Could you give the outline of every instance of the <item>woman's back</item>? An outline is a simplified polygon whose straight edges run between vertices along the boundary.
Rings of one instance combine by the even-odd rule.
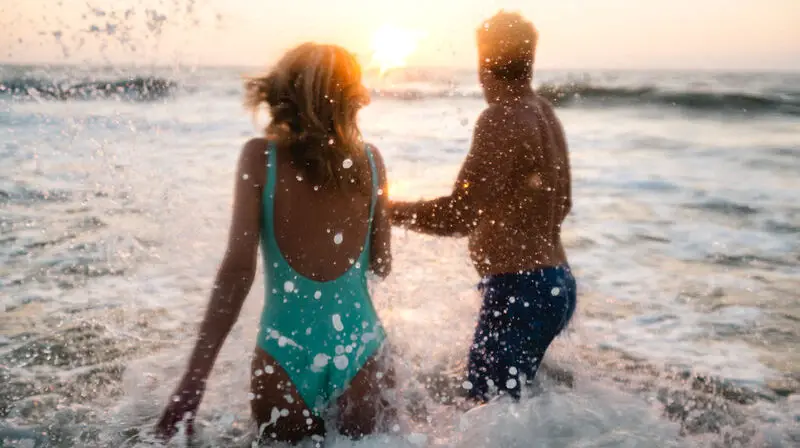
[[[334,185],[325,186],[315,185],[293,161],[288,149],[274,145],[276,153],[275,162],[275,186],[273,204],[273,221],[274,237],[283,259],[299,274],[315,281],[326,282],[338,278],[350,270],[366,248],[370,228],[373,197],[379,196],[380,191],[369,191],[377,188],[373,172],[365,176],[371,183],[369,190],[350,188],[339,188]],[[341,177],[348,170],[371,166],[367,155],[365,151],[353,156],[363,159],[345,163],[340,167],[335,167],[334,176]]]
[[[377,351],[385,340],[385,334],[369,294],[366,273],[370,266],[374,216],[378,198],[379,176],[372,153],[363,150],[352,155],[364,159],[344,164],[343,169],[366,166],[369,173],[358,173],[366,180],[368,188],[349,187],[330,183],[314,185],[294,163],[290,151],[270,142],[268,146],[266,180],[262,195],[263,207],[261,237],[266,279],[265,300],[257,342],[262,349],[273,357],[290,378],[308,407],[320,416],[330,399],[338,395]]]
[[[227,246],[193,355],[176,393],[181,399],[171,401],[159,423],[159,432],[168,437],[176,431],[176,424],[188,414],[194,415],[215,359],[242,306],[255,276],[259,242],[262,250],[266,280],[265,301],[251,367],[251,408],[263,438],[296,442],[307,436],[325,434],[324,413],[331,405],[339,408],[337,425],[342,433],[359,436],[375,430],[387,405],[381,398],[382,389],[391,385],[392,371],[381,355],[386,337],[367,289],[366,270],[386,277],[391,267],[390,234],[386,198],[378,193],[386,184],[385,167],[376,149],[366,150],[357,125],[357,111],[369,102],[368,92],[361,83],[361,69],[354,56],[341,47],[306,43],[287,52],[267,75],[247,80],[245,104],[256,113],[266,104],[271,116],[266,138],[253,139],[243,147],[237,171],[232,221]]]

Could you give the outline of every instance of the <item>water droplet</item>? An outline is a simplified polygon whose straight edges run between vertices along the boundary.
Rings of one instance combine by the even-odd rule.
[[[248,393],[247,397],[249,398],[247,399],[251,401],[255,399],[255,395],[252,393]]]
[[[320,300],[318,299],[320,299],[322,295],[321,291],[316,291],[314,294],[314,299]]]
[[[315,355],[313,362],[314,367],[323,367],[327,365],[330,359],[328,355],[320,353],[320,354]]]
[[[336,330],[340,332],[344,330],[344,326],[342,322],[341,316],[338,314],[333,314],[332,319],[333,325]]]
[[[343,370],[347,368],[349,361],[347,357],[343,355],[339,355],[334,358],[334,363],[335,367],[339,370]]]
[[[274,373],[274,367],[270,365],[266,365],[264,368],[264,372],[267,374],[271,374]]]
[[[469,381],[464,381],[462,384],[462,388],[466,390],[470,390],[473,388],[473,384]]]
[[[506,388],[509,389],[513,389],[517,386],[517,382],[514,378],[507,380],[506,384]]]
[[[343,168],[348,169],[352,167],[353,166],[353,162],[352,159],[348,158],[346,158],[342,163]]]
[[[284,284],[284,291],[287,292],[293,292],[295,287],[294,283],[291,281],[286,281]]]
[[[254,376],[258,377],[262,375],[264,372],[260,369],[258,369],[254,371]]]
[[[512,366],[512,367],[509,368],[509,373],[512,375],[517,375],[518,371],[518,369],[517,368]]]
[[[337,345],[335,348],[335,353],[338,355],[342,355],[345,351],[345,350],[344,346],[340,345]]]
[[[296,180],[299,182],[303,180],[303,179],[302,175],[297,174],[299,175],[296,176]]]
[[[343,241],[343,236],[341,232],[339,232],[335,234],[334,239],[334,243],[337,244],[337,245],[342,243]]]
[[[242,175],[242,179],[244,180],[248,180],[249,179],[249,175],[245,173],[245,174]]]
[[[551,289],[551,295],[554,296],[558,296],[560,293],[560,289],[559,287],[555,287]]]

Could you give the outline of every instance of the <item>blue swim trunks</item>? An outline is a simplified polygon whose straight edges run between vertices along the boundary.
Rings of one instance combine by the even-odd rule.
[[[538,269],[519,273],[491,275],[482,279],[479,288],[483,295],[483,302],[469,357],[468,370],[469,396],[485,402],[496,395],[507,394],[518,401],[522,385],[531,384],[547,349],[557,335],[567,326],[576,308],[576,282],[568,265]]]

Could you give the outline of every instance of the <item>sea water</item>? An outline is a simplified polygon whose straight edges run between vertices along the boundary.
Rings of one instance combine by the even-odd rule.
[[[653,446],[792,446],[799,442],[800,327],[800,207],[797,202],[800,180],[800,75],[693,72],[540,72],[536,73],[535,86],[556,104],[568,138],[573,172],[574,209],[564,226],[564,242],[579,284],[578,312],[569,331],[549,350],[537,390],[517,405],[501,401],[466,413],[452,400],[459,388],[480,302],[464,239],[436,238],[394,229],[394,268],[390,279],[372,285],[375,303],[396,351],[404,425],[396,432],[356,442],[331,434],[326,446],[546,447]],[[242,144],[264,126],[242,109],[241,75],[254,71],[222,67],[170,69],[1,66],[0,79],[0,435],[7,443],[61,446],[149,446],[150,431],[185,365],[226,241],[236,160]],[[447,194],[469,147],[473,125],[484,105],[473,71],[409,69],[367,79],[374,101],[359,114],[364,138],[379,147],[387,164],[393,199],[415,199]],[[200,446],[249,446],[254,432],[248,406],[249,367],[263,296],[263,282],[257,281],[220,355],[198,417]]]

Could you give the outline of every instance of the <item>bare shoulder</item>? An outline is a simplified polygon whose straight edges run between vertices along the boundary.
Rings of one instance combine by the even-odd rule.
[[[247,175],[252,178],[256,185],[260,185],[259,179],[265,179],[266,175],[266,156],[269,145],[269,141],[265,138],[258,137],[248,140],[242,147],[239,158],[238,169],[242,176]]]
[[[241,152],[242,158],[246,158],[251,159],[259,157],[263,159],[267,152],[269,141],[268,139],[261,137],[256,137],[249,140],[244,144]]]
[[[537,94],[535,96],[535,101],[539,103],[544,109],[550,111],[554,110],[555,107],[552,102],[548,100],[545,96]]]
[[[536,95],[535,101],[539,107],[534,107],[535,114],[538,120],[551,125],[560,125],[560,121],[556,113],[555,107],[549,100],[542,96]]]
[[[504,106],[497,104],[490,104],[480,114],[476,123],[476,127],[483,128],[491,126],[495,124],[502,124],[510,115],[510,109]]]

